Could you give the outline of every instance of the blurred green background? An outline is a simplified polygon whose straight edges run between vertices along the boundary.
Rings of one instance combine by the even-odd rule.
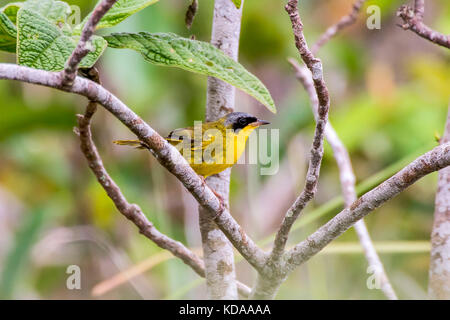
[[[0,81],[0,298],[37,299],[151,299],[204,298],[205,285],[183,262],[173,259],[137,232],[136,228],[120,215],[88,169],[72,129],[76,123],[75,113],[83,113],[86,99],[49,89],[10,81]],[[329,42],[319,53],[324,65],[325,78],[331,94],[330,120],[349,150],[359,184],[380,171],[385,179],[408,160],[437,145],[435,133],[442,134],[450,95],[450,56],[448,51],[398,27],[395,11],[406,0],[384,1],[367,1],[357,23]],[[284,10],[285,1],[247,0],[244,6],[239,59],[242,64],[261,79],[273,96],[279,112],[275,116],[253,99],[241,92],[237,93],[236,110],[253,113],[272,122],[271,128],[280,129],[280,169],[277,175],[260,177],[257,165],[237,165],[233,171],[231,190],[232,213],[254,239],[264,239],[273,233],[285,211],[301,190],[314,126],[307,95],[295,78],[286,57],[298,57],[288,17]],[[147,153],[112,145],[111,140],[133,138],[132,134],[106,111],[99,109],[94,119],[94,136],[107,168],[131,203],[138,203],[158,229],[193,248],[200,248],[196,203],[175,178],[169,174]],[[98,64],[103,84],[162,134],[204,118],[207,78],[177,69],[154,66],[147,63],[134,51],[108,49]],[[431,174],[367,217],[366,221],[372,238],[382,249],[380,255],[388,275],[401,299],[426,298],[429,257],[429,239],[432,223],[437,174]],[[327,250],[296,270],[281,288],[278,299],[384,299],[381,291],[367,289],[367,263],[359,248],[355,232],[351,228]],[[190,31],[184,25],[184,14],[190,1],[162,0],[114,28],[101,32],[124,31],[173,32],[186,37],[193,35],[200,40],[209,41],[212,18],[213,0],[200,0],[198,14]],[[317,197],[304,213],[302,226],[292,234],[292,242],[303,239],[340,210],[341,206],[328,203],[340,194],[337,167],[327,144]],[[349,11],[353,0],[301,1],[300,13],[304,22],[307,39],[311,45],[325,29]],[[425,21],[445,34],[450,34],[450,2],[445,0],[427,1]],[[380,30],[367,30],[365,8],[371,4],[380,5],[382,17]],[[81,290],[68,290],[66,269],[70,264],[81,267]],[[245,261],[237,262],[238,279],[250,285],[256,275]],[[83,16],[91,10],[97,1],[67,1],[81,7]],[[0,53],[0,61],[15,63],[15,55]],[[135,270],[137,275],[131,281],[124,278],[124,270]],[[12,1],[0,1],[1,6]]]

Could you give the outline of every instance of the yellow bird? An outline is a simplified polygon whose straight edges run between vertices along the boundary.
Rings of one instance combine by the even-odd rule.
[[[252,131],[262,125],[270,124],[267,121],[261,120],[247,113],[239,112],[232,112],[219,119],[216,121],[203,123],[197,126],[177,129],[170,132],[166,140],[178,149],[196,173],[204,178],[219,173],[232,166],[236,163],[244,151],[247,140]],[[144,143],[138,140],[118,140],[113,143],[120,145],[130,145],[139,148],[149,148]]]

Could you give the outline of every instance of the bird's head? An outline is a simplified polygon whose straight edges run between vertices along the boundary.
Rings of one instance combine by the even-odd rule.
[[[236,133],[245,128],[250,129],[254,129],[262,125],[270,124],[270,122],[263,120],[261,120],[254,116],[247,113],[239,112],[233,112],[228,114],[221,119],[224,122],[224,126],[228,129],[232,129]]]

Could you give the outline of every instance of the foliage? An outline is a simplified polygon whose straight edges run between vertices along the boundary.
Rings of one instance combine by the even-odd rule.
[[[9,20],[7,15],[5,13],[1,12],[0,13],[0,50],[6,51],[9,52],[15,52],[16,48],[16,44],[17,30],[14,24]]]
[[[110,47],[115,48],[125,48],[132,49],[142,54],[146,60],[154,64],[166,66],[172,66],[181,68],[190,71],[219,78],[241,89],[257,99],[275,113],[276,111],[273,100],[265,86],[254,76],[250,73],[241,65],[232,59],[223,54],[220,50],[208,43],[200,41],[186,39],[171,33],[161,33],[153,34],[145,32],[139,33],[116,33],[105,37]]]
[[[18,11],[17,20],[18,33],[17,42],[17,59],[19,64],[35,68],[53,71],[62,70],[66,61],[76,47],[79,37],[74,35],[66,35],[71,33],[67,29],[59,28],[51,20],[36,12],[29,10],[24,7]],[[106,47],[106,42],[102,37],[94,36],[91,42],[92,50],[81,62],[80,67],[88,68],[93,66]]]
[[[100,21],[98,25],[97,24],[97,29],[113,27],[137,12],[159,1],[160,0],[119,0],[106,14]],[[81,24],[77,25],[74,29],[74,33],[79,34],[90,15],[88,15]]]
[[[72,10],[66,2],[52,0],[28,0],[22,3],[10,4],[1,9],[5,12],[0,12],[0,50],[15,52],[17,47],[17,60],[18,64],[34,68],[52,71],[59,71],[64,69],[65,64],[78,43],[82,30],[90,16],[89,14],[80,24],[73,27],[68,23]],[[93,66],[103,53],[107,45],[106,38],[111,48],[130,48],[141,52],[147,61],[164,66],[177,66],[189,71],[211,76],[215,76],[241,89],[257,99],[271,111],[276,112],[275,104],[266,87],[240,64],[231,59],[222,52],[208,43],[183,38],[170,33],[162,34],[138,33],[140,34],[125,33],[106,36],[94,36],[90,43],[91,48],[89,53],[80,64],[80,68],[89,68]],[[97,29],[113,27],[139,11],[159,1],[157,0],[119,0],[103,17],[98,24]]]

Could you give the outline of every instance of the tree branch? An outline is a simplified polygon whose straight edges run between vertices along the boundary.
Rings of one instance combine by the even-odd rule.
[[[279,260],[284,251],[291,227],[296,220],[303,209],[316,193],[321,164],[323,156],[323,144],[325,128],[328,119],[329,103],[329,94],[323,78],[323,72],[321,60],[316,58],[309,49],[303,34],[303,25],[297,9],[298,0],[290,0],[285,8],[291,20],[296,46],[305,64],[311,72],[315,88],[319,103],[318,114],[313,142],[310,154],[310,159],[306,179],[305,186],[302,192],[288,211],[285,216],[275,239],[273,249],[271,255],[271,260],[275,261]]]
[[[202,235],[202,243],[207,275],[207,292],[210,299],[237,299],[235,280],[235,268],[233,248],[231,244],[207,214],[204,208],[200,208],[199,213],[200,230]],[[237,61],[239,44],[242,10],[243,4],[238,10],[231,0],[215,0],[211,38],[211,44],[215,46],[233,59]],[[206,111],[206,121],[214,121],[228,113],[234,111],[235,99],[235,87],[219,79],[212,77],[208,77]],[[208,186],[221,196],[225,206],[229,207],[229,195],[231,168],[206,179]]]
[[[311,52],[316,55],[320,48],[339,32],[341,30],[355,22],[358,16],[360,10],[362,6],[366,0],[357,0],[352,7],[352,11],[348,15],[344,16],[335,24],[331,26],[323,33],[312,47]]]
[[[101,19],[111,8],[118,0],[103,0],[96,6],[85,25],[82,31],[80,39],[76,47],[69,58],[65,66],[65,68],[61,73],[61,79],[63,86],[71,86],[77,74],[78,66],[84,57],[91,51],[89,43],[91,38],[95,31],[97,25]]]
[[[325,136],[331,147],[339,169],[340,182],[346,208],[350,207],[353,202],[357,200],[357,194],[355,188],[355,183],[356,179],[353,170],[349,154],[345,146],[340,139],[329,121],[325,128]],[[383,292],[389,300],[396,300],[397,297],[390,283],[381,261],[372,242],[363,218],[355,223],[355,228],[366,258],[370,266],[375,268]],[[317,119],[318,101],[317,96],[315,91],[310,72],[305,68],[300,66],[295,59],[288,59],[294,69],[298,80],[302,84],[309,96],[314,115]]]
[[[90,100],[98,103],[110,112],[136,135],[142,141],[150,147],[152,153],[158,161],[162,165],[180,180],[202,207],[206,208],[211,218],[217,217],[215,222],[245,259],[259,271],[264,267],[266,260],[266,255],[243,230],[230,214],[228,210],[222,208],[220,202],[211,190],[205,185],[203,181],[192,169],[180,153],[121,101],[106,89],[94,82],[80,77],[76,77],[71,87],[66,87],[61,84],[59,73],[44,71],[16,65],[0,63],[0,79],[17,80],[50,87],[84,96]]]
[[[93,140],[90,125],[92,117],[96,111],[97,106],[95,102],[91,101],[88,104],[84,115],[77,115],[78,121],[78,129],[81,149],[88,163],[89,167],[96,177],[101,186],[102,186],[115,205],[119,212],[136,225],[141,233],[160,247],[167,250],[191,267],[201,277],[205,277],[203,261],[194,253],[187,248],[181,243],[174,240],[159,232],[147,218],[138,205],[129,203],[124,196],[118,186],[110,176],[104,167],[103,162]]]
[[[444,168],[450,165],[450,143],[446,143],[435,148],[418,158],[396,174],[384,182],[374,189],[366,193],[351,205],[350,208],[346,208],[302,242],[298,244],[286,254],[288,271],[291,271],[297,266],[305,262],[324,248],[329,243],[338,237],[356,222],[397,195],[422,177],[430,173]]]
[[[439,171],[438,186],[435,199],[434,222],[431,234],[431,250],[429,276],[429,283],[428,290],[430,299],[450,299],[450,209],[450,166]],[[441,144],[450,143],[450,105],[445,127],[444,134],[441,140]]]
[[[115,205],[119,212],[136,225],[141,233],[160,247],[170,252],[176,257],[180,258],[183,262],[189,266],[201,277],[205,277],[205,271],[204,264],[201,258],[181,243],[172,239],[158,231],[154,226],[147,218],[138,205],[128,203],[118,186],[105,169],[103,162],[92,138],[91,125],[91,120],[97,109],[97,105],[94,101],[89,101],[84,115],[77,115],[78,123],[78,135],[80,139],[80,147],[88,163],[89,167],[96,177],[99,182]],[[237,287],[240,294],[245,297],[248,297],[250,293],[250,288],[241,282],[237,282]],[[91,80],[99,83],[97,72]]]
[[[450,49],[450,35],[445,35],[434,30],[429,27],[423,23],[424,9],[425,5],[423,0],[415,0],[414,9],[407,5],[403,5],[399,8],[397,12],[397,16],[403,20],[403,24],[400,26],[405,30],[410,30],[414,32],[421,37],[441,46],[445,47]]]
[[[414,12],[416,16],[417,17],[422,20],[423,20],[425,8],[425,0],[415,0],[414,5]]]

